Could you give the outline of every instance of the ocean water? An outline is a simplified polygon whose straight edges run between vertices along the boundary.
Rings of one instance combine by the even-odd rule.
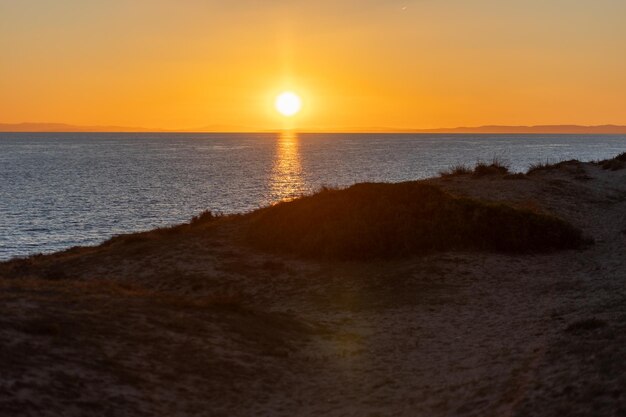
[[[472,165],[479,160],[488,161],[495,157],[509,164],[513,171],[523,171],[532,163],[576,158],[584,161],[608,158],[626,151],[626,135],[575,135],[317,134],[223,134],[119,133],[0,133],[0,259],[55,251],[78,245],[95,245],[114,235],[180,223],[207,209],[225,213],[242,212],[318,189],[321,185],[342,186],[365,181],[395,182],[429,177],[450,166],[462,163]]]

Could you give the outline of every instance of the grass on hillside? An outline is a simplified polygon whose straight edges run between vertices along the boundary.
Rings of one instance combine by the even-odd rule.
[[[566,160],[552,163],[548,159],[546,162],[542,162],[531,164],[528,169],[527,174],[530,175],[540,172],[545,171],[568,171],[572,172],[576,174],[580,174],[585,172],[581,162],[577,160],[573,159],[574,160]]]
[[[586,242],[580,231],[564,221],[555,217],[505,205],[488,203],[472,199],[455,197],[432,185],[416,182],[393,184],[367,183],[355,185],[343,190],[323,189],[316,194],[255,211],[249,215],[250,224],[246,238],[249,243],[262,249],[316,258],[339,259],[385,259],[446,250],[484,250],[504,252],[540,252],[561,249],[581,248]]]
[[[447,170],[441,171],[440,176],[444,178],[447,178],[459,176],[471,176],[474,178],[480,178],[488,176],[504,176],[510,174],[509,167],[497,158],[495,158],[489,163],[480,161],[472,168],[462,164],[456,165]]]
[[[216,214],[209,210],[206,210],[195,216],[187,223],[164,227],[157,228],[149,231],[118,235],[111,238],[104,242],[101,246],[107,246],[137,242],[143,242],[153,239],[157,239],[164,236],[173,236],[185,233],[191,231],[196,231],[225,216],[220,214]],[[82,248],[75,248],[79,250]],[[74,249],[73,247],[70,251]]]
[[[626,168],[626,151],[613,158],[599,162],[600,166],[604,169],[614,171],[621,170]]]
[[[527,175],[531,175],[539,172],[562,171],[569,171],[575,174],[581,175],[586,175],[583,163],[577,160],[573,159],[559,162],[550,162],[548,159],[546,162],[542,162],[531,164],[527,172]],[[592,162],[606,170],[617,171],[626,168],[626,151],[610,159],[603,160]]]

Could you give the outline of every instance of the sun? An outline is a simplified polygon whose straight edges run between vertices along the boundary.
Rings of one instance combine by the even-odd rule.
[[[302,106],[302,101],[298,95],[290,91],[286,91],[278,95],[275,100],[275,107],[278,112],[285,116],[289,117],[294,115],[298,113]]]

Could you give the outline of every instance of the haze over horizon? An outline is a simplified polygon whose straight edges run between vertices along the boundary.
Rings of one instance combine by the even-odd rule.
[[[4,58],[0,70],[0,124],[46,121],[82,126],[123,126],[170,130],[193,130],[201,127],[228,126],[230,130],[276,130],[285,126],[284,118],[271,106],[275,96],[283,90],[294,90],[303,97],[303,108],[290,124],[304,131],[364,131],[376,126],[400,130],[436,129],[455,126],[626,125],[626,57],[623,52],[626,27],[622,24],[626,3],[616,0],[544,1],[480,0],[471,2],[418,0],[318,1],[268,1],[246,0],[226,4],[222,2],[127,1],[28,0],[17,2],[0,0],[0,52]]]
[[[322,130],[297,128],[289,129],[302,133],[439,133],[443,134],[450,133],[459,133],[530,134],[626,134],[626,126],[609,124],[592,126],[576,125],[550,125],[516,126],[493,125],[424,129],[397,129],[379,126],[375,127],[346,128],[331,130]],[[173,129],[151,128],[132,126],[86,126],[61,123],[26,123],[6,124],[0,123],[0,132],[47,133],[72,132],[95,133],[112,133],[116,132],[133,133],[240,133],[254,132],[259,133],[280,132],[286,129],[248,129],[230,126],[209,126],[187,129]]]

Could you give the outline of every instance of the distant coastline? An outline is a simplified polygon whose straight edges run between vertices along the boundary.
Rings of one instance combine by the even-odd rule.
[[[489,125],[473,127],[463,127],[424,129],[402,129],[382,127],[331,129],[303,129],[303,133],[307,132],[314,133],[415,133],[448,134],[583,134],[626,134],[626,126],[609,124],[592,126],[578,125],[545,125],[523,126]],[[259,132],[274,132],[278,130],[263,130],[229,126],[211,126],[188,129],[170,129],[116,126],[85,126],[60,123],[26,123],[0,123],[0,132],[8,133],[71,132],[128,133],[136,132],[147,133],[215,133],[230,132],[234,133]]]

